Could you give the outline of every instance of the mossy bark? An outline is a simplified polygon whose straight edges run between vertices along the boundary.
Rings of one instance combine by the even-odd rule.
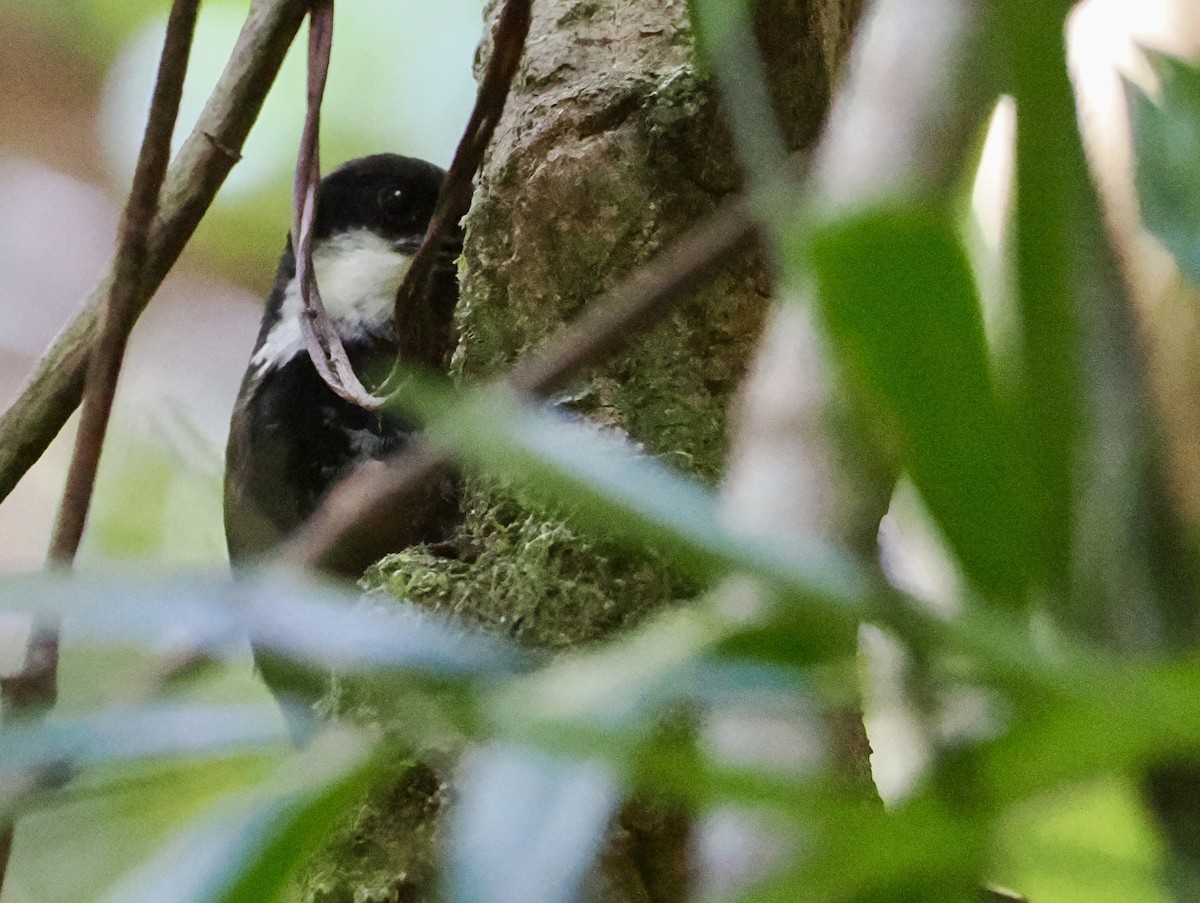
[[[466,230],[455,376],[465,382],[494,375],[671,240],[707,216],[741,181],[711,83],[697,64],[686,4],[680,0],[548,0],[536,3],[527,51],[478,183]],[[657,608],[687,598],[694,588],[645,550],[628,550],[606,537],[584,534],[556,515],[481,476],[467,479],[457,560],[417,547],[393,556],[371,571],[368,582],[412,603],[448,610],[542,648],[565,649],[603,638]],[[762,260],[748,253],[692,294],[620,359],[580,377],[562,402],[575,412],[624,433],[669,464],[713,484],[724,470],[728,403],[745,372],[766,314],[771,282]],[[818,133],[860,0],[764,0],[757,5],[758,30],[785,134],[794,149],[809,145]],[[397,889],[395,875],[426,875],[430,849],[369,835],[374,830],[430,839],[442,789],[424,807],[408,801],[391,818],[363,813],[314,873],[309,900],[425,900],[434,894],[424,879]],[[608,856],[595,900],[682,900],[681,825],[672,813],[628,812],[615,851],[640,843],[640,851]],[[354,850],[391,851],[392,855],[357,855]]]

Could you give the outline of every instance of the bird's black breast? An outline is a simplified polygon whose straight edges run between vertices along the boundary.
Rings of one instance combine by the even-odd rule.
[[[366,410],[337,396],[322,380],[306,354],[299,354],[285,365],[265,375],[252,403],[258,409],[257,428],[266,444],[276,441],[288,451],[277,464],[282,470],[281,475],[294,490],[304,517],[312,512],[332,483],[341,477],[356,460],[384,458],[401,451],[415,426],[402,419],[382,412]],[[352,360],[362,356],[351,346],[348,350]]]
[[[248,374],[231,428],[226,485],[226,525],[231,557],[236,560],[263,552],[313,514],[330,488],[358,462],[389,457],[403,451],[415,429],[412,423],[388,413],[365,410],[337,396],[322,380],[306,352],[261,374]],[[357,372],[368,373],[377,365],[394,360],[394,349],[350,344],[346,349]]]

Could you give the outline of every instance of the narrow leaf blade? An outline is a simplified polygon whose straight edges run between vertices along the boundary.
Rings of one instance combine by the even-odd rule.
[[[1011,419],[1005,414],[992,379],[977,294],[966,255],[946,217],[914,209],[875,211],[818,231],[811,240],[810,251],[826,323],[841,366],[877,417],[882,440],[897,448],[914,482],[968,575],[983,587],[1011,600],[1021,599],[1026,585],[1027,520]]]

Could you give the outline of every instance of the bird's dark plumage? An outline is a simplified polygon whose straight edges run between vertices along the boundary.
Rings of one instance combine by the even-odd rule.
[[[252,357],[239,394],[230,429],[225,486],[225,521],[230,558],[236,565],[264,555],[312,514],[331,486],[361,460],[386,458],[405,449],[414,425],[392,414],[364,410],[334,394],[320,378],[304,347],[299,330],[299,297],[295,282],[295,261],[289,241],[281,259]],[[314,266],[319,290],[358,374],[368,383],[389,373],[398,353],[391,308],[408,260],[419,246],[430,219],[444,173],[430,163],[389,153],[354,160],[328,175],[320,185],[314,229]],[[428,349],[423,362],[444,361],[449,355],[450,317],[458,294],[453,261],[459,250],[453,237],[433,281],[429,301],[442,325],[432,333],[444,347]],[[420,514],[429,521],[408,533],[429,541],[441,539],[452,517],[442,509],[447,502]]]
[[[296,263],[289,240],[281,259],[258,337],[235,407],[228,440],[224,499],[226,533],[231,562],[237,566],[265,556],[314,512],[334,484],[360,462],[396,455],[410,443],[414,425],[396,415],[365,410],[337,396],[322,380],[307,353],[300,331],[300,299],[295,277]],[[313,263],[318,289],[358,376],[369,386],[386,376],[397,360],[399,346],[392,315],[398,287],[430,221],[444,174],[433,164],[389,153],[354,160],[328,175],[319,186],[314,226]],[[424,299],[425,309],[405,312],[418,328],[404,339],[405,354],[423,365],[445,364],[452,349],[451,320],[458,293],[454,261],[462,246],[458,232],[448,241]],[[311,729],[310,703],[325,690],[323,677],[255,645],[255,659],[264,680],[279,700],[296,742],[303,742]],[[444,540],[458,517],[453,479],[435,484],[404,513],[405,523],[388,525],[386,542],[402,536],[404,544]],[[345,576],[356,576],[380,554],[399,549],[383,547],[377,538],[341,553],[332,566]]]

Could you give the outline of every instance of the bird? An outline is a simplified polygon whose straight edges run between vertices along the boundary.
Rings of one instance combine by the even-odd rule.
[[[301,331],[302,306],[290,236],[283,250],[255,344],[233,409],[226,451],[224,518],[229,559],[237,573],[265,560],[314,513],[335,483],[360,463],[399,455],[413,443],[417,424],[389,410],[368,410],[337,395],[324,381],[309,356]],[[402,356],[407,363],[446,369],[454,344],[452,317],[458,295],[456,263],[463,236],[456,225],[442,247],[426,291],[415,293],[422,310],[408,311],[401,321],[413,324],[413,335],[398,336],[392,315],[398,290],[430,222],[445,173],[432,163],[395,154],[378,154],[349,161],[323,178],[317,192],[312,245],[313,270],[323,303],[357,373],[368,386],[381,382]],[[311,703],[327,689],[327,681],[274,649],[266,649],[251,636],[256,667],[283,710],[294,740],[301,746],[312,731]],[[402,514],[407,523],[388,526],[384,543],[402,535],[405,545],[446,541],[459,519],[456,478],[439,479]],[[401,550],[397,547],[350,551],[331,565],[339,576],[355,578],[382,553]]]
[[[265,558],[315,511],[334,483],[363,461],[389,458],[407,449],[416,431],[416,424],[393,412],[368,410],[338,396],[322,379],[307,352],[301,331],[302,306],[290,236],[282,255],[257,338],[234,407],[227,446],[224,491],[225,532],[231,562],[236,566]],[[392,371],[402,345],[412,348],[412,336],[397,337],[392,315],[398,288],[429,224],[445,173],[433,163],[396,154],[378,154],[349,161],[325,177],[318,186],[312,257],[317,286],[327,312],[360,379],[378,381]],[[454,343],[450,323],[458,293],[454,259],[461,253],[461,232],[455,228],[444,244],[425,299],[429,309],[405,320],[428,325],[417,339],[423,346],[405,362],[445,368]],[[422,540],[437,541],[446,530],[442,511],[422,511],[429,527],[406,531]],[[339,570],[349,576],[366,566],[371,561],[342,563]]]

